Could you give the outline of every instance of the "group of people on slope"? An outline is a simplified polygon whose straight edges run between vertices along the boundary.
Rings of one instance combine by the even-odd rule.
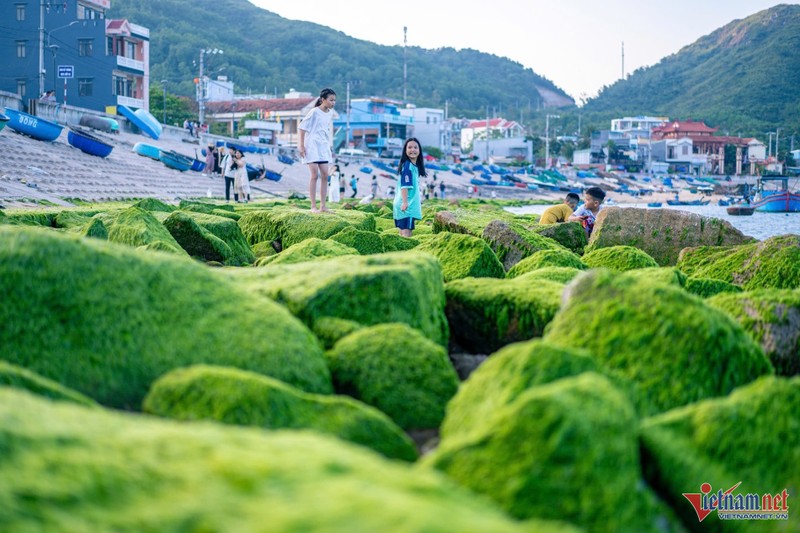
[[[235,202],[249,202],[251,193],[246,165],[248,164],[242,151],[233,148],[217,147],[209,143],[206,153],[204,173],[211,177],[215,175],[223,175],[225,182],[225,199],[229,202],[232,188]]]

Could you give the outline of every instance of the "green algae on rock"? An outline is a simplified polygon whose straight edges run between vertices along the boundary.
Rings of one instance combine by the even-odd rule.
[[[336,241],[312,237],[286,248],[276,255],[269,255],[262,258],[256,262],[256,266],[264,266],[270,264],[292,264],[310,261],[315,261],[348,255],[358,255],[358,250]]]
[[[508,344],[542,336],[545,327],[553,318],[559,309],[564,285],[556,282],[546,281],[531,282],[524,276],[516,279],[467,278],[450,282],[445,286],[446,304],[445,310],[452,334],[459,344],[472,353],[491,353]]]
[[[270,377],[232,368],[198,365],[171,371],[158,379],[152,386],[143,403],[143,410],[148,413],[184,421],[210,420],[242,426],[252,426],[268,429],[306,429],[329,434],[350,442],[371,448],[387,457],[413,462],[418,457],[413,443],[387,416],[378,410],[344,396],[319,395],[306,393]]]
[[[247,264],[251,264],[255,261],[255,257],[238,225],[235,220],[210,214],[181,211],[172,212],[164,221],[163,225],[188,254],[206,261],[216,261],[231,266],[239,266]]]
[[[521,224],[513,222],[509,223],[498,220],[489,223],[484,229],[481,236],[490,246],[502,264],[505,270],[509,270],[521,260],[541,250],[549,250],[556,249],[565,250],[561,245],[552,240],[527,229]]]
[[[671,520],[671,512],[642,484],[635,412],[626,396],[615,388],[608,379],[591,371],[572,377],[568,377],[522,391],[511,403],[499,407],[471,431],[444,438],[437,449],[423,458],[421,464],[442,471],[460,484],[492,499],[512,516],[519,519],[536,518],[567,520],[590,531],[658,531]]]
[[[346,227],[350,226],[367,231],[375,231],[375,221],[372,215],[355,211],[338,210],[328,213],[316,214],[289,207],[274,207],[269,209],[252,211],[244,215],[238,222],[246,238],[251,245],[264,241],[279,241],[284,249],[311,237],[326,239],[334,235]]]
[[[710,278],[692,277],[688,277],[685,283],[685,289],[689,292],[703,298],[708,298],[717,294],[724,293],[738,293],[742,292],[741,287],[725,281]]]
[[[404,324],[384,324],[359,330],[341,339],[326,355],[336,390],[341,393],[350,395],[381,410],[404,429],[424,429],[437,428],[443,419],[446,405],[458,389],[459,380],[444,348],[426,338],[419,332]]]
[[[97,406],[95,402],[86,396],[19,366],[0,360],[0,387],[5,386],[25,390],[31,393],[53,400],[67,401],[86,406]]]
[[[675,267],[645,267],[643,268],[638,268],[626,271],[626,275],[635,279],[666,284],[678,287],[684,287],[687,279],[684,273]]]
[[[185,251],[158,219],[149,212],[137,207],[132,207],[115,213],[109,212],[98,216],[108,229],[108,238],[109,242],[124,244],[132,247],[169,252],[179,255],[189,255]]]
[[[793,498],[800,482],[800,379],[769,376],[734,390],[728,397],[702,401],[643,420],[640,432],[644,471],[648,482],[670,503],[686,524],[698,525],[698,515],[681,494],[688,492],[700,492],[701,483],[711,484],[712,492],[725,491],[741,482],[741,486],[732,494],[777,494],[786,489]],[[789,516],[789,522],[774,520],[760,522],[727,520],[722,524],[717,513],[712,513],[702,521],[703,531],[788,531],[796,529],[791,522],[797,518]]]
[[[0,357],[83,393],[105,405],[137,410],[152,381],[172,368],[200,363],[237,367],[269,375],[310,392],[330,393],[330,377],[320,346],[312,333],[283,307],[227,280],[222,274],[186,258],[142,252],[123,246],[40,229],[2,226],[0,230],[0,293],[4,294],[4,305],[0,307],[0,346],[4,347]],[[270,318],[266,328],[264,317]]]
[[[800,290],[791,291],[783,289],[761,289],[744,293],[731,293],[719,294],[708,299],[708,304],[729,314],[743,327],[762,348],[772,363],[778,374],[786,376],[800,374]]]
[[[403,237],[398,234],[394,231],[384,231],[379,234],[385,252],[402,251],[412,249],[419,245],[419,239]]]
[[[556,267],[552,266],[538,269],[518,276],[513,279],[524,279],[529,284],[538,280],[552,281],[557,283],[566,284],[570,282],[583,271],[576,268],[566,267]]]
[[[262,268],[228,270],[225,274],[231,276],[236,282],[283,304],[314,331],[317,320],[326,317],[334,317],[354,321],[363,325],[372,325],[391,322],[405,323],[417,329],[434,342],[446,346],[449,336],[447,321],[444,312],[445,300],[441,266],[435,258],[427,254],[419,254],[415,250],[364,256],[344,256],[327,259],[322,263],[314,261],[287,265],[268,265]]]
[[[314,322],[313,328],[313,332],[321,342],[325,349],[330,349],[342,338],[364,327],[356,321],[333,317],[321,317]]]
[[[587,239],[585,230],[579,222],[566,222],[554,224],[525,226],[533,232],[553,240],[572,252],[578,255],[582,255],[587,244]]]
[[[484,240],[470,235],[447,232],[442,232],[422,241],[415,251],[430,253],[440,261],[445,282],[468,277],[482,277],[505,278],[505,270],[495,254]]]
[[[360,230],[351,226],[343,229],[328,239],[338,242],[357,250],[359,254],[364,255],[378,254],[384,252],[383,244],[381,238],[376,232]]]
[[[607,268],[613,271],[620,272],[642,268],[652,268],[660,266],[651,256],[639,249],[631,246],[618,246],[598,248],[588,252],[582,257],[582,261],[590,268]]]
[[[567,250],[561,249],[547,249],[545,250],[540,250],[523,259],[513,266],[505,275],[509,278],[513,278],[532,271],[546,267],[569,267],[577,269],[584,270],[588,268],[586,264],[575,254]]]
[[[716,279],[735,284],[746,290],[765,288],[790,289],[800,288],[800,235],[784,235],[770,238],[760,242],[732,247],[708,247],[688,248],[682,251],[677,266],[689,276]]]
[[[584,272],[568,286],[565,295],[566,302],[547,328],[544,339],[556,344],[587,349],[604,369],[632,382],[636,388],[634,402],[642,414],[652,414],[707,398],[727,394],[735,388],[774,370],[760,348],[737,323],[724,313],[706,305],[703,301],[679,288],[601,269]]]
[[[176,207],[165,203],[157,199],[153,198],[147,198],[140,200],[133,204],[134,207],[137,207],[147,211],[154,212],[163,212],[170,213],[176,210]]]
[[[496,532],[539,531],[543,533],[562,533],[565,526],[543,522],[520,524],[509,519],[490,503],[459,487],[436,473],[412,468],[405,463],[386,460],[374,452],[322,435],[306,431],[285,430],[272,432],[207,423],[185,423],[87,408],[39,399],[26,393],[0,389],[0,513],[0,527],[7,531],[41,531],[44,524],[51,531],[115,531],[176,533],[190,531],[361,531]]]

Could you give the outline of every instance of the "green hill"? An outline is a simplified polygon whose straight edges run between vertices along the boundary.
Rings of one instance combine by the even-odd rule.
[[[721,133],[764,136],[765,131],[780,127],[784,133],[800,131],[800,13],[799,5],[779,5],[741,20],[736,20],[705,36],[651,67],[639,69],[627,78],[605,88],[583,107],[584,117],[599,127],[608,129],[608,120],[614,117],[636,115],[663,115],[675,119],[696,118],[718,128]]]
[[[350,37],[341,32],[317,24],[289,20],[253,5],[246,0],[159,0],[156,8],[151,0],[114,0],[109,17],[124,18],[151,29],[151,80],[169,79],[168,91],[187,96],[194,96],[193,78],[198,76],[199,51],[203,48],[223,49],[225,54],[208,56],[208,72],[213,76],[219,70],[235,83],[237,93],[276,94],[280,96],[291,88],[316,94],[322,86],[332,86],[343,99],[347,81],[352,81],[351,97],[378,95],[399,99],[403,96],[403,47],[379,45]],[[506,116],[518,117],[522,111],[527,115],[541,106],[537,86],[571,99],[551,82],[512,60],[468,49],[460,50],[449,48],[430,50],[417,47],[407,47],[407,99],[419,106],[443,107],[448,101],[452,115],[485,117],[485,106],[490,105]],[[364,23],[390,25],[384,21],[369,20]]]

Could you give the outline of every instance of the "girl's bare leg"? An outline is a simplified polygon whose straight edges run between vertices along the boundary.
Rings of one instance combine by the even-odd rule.
[[[311,206],[311,212],[318,212],[316,198],[317,181],[319,173],[319,164],[315,163],[309,163],[310,177],[310,183],[309,187]],[[322,200],[324,203],[324,196]]]
[[[321,211],[329,211],[326,205],[327,195],[327,187],[328,169],[328,163],[318,165],[319,169],[320,189],[320,197]]]

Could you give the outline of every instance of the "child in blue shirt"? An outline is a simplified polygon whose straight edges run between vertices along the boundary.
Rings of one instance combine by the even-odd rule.
[[[415,138],[409,138],[404,145],[398,171],[398,177],[396,189],[400,193],[395,195],[393,206],[393,214],[395,226],[399,228],[401,237],[411,237],[415,225],[415,220],[422,220],[419,180],[426,175],[420,142]]]
[[[587,234],[587,238],[590,237],[594,227],[596,218],[600,210],[605,197],[605,192],[598,187],[590,187],[584,193],[584,204],[577,209],[572,215],[568,217],[568,221],[576,221],[581,222]]]

